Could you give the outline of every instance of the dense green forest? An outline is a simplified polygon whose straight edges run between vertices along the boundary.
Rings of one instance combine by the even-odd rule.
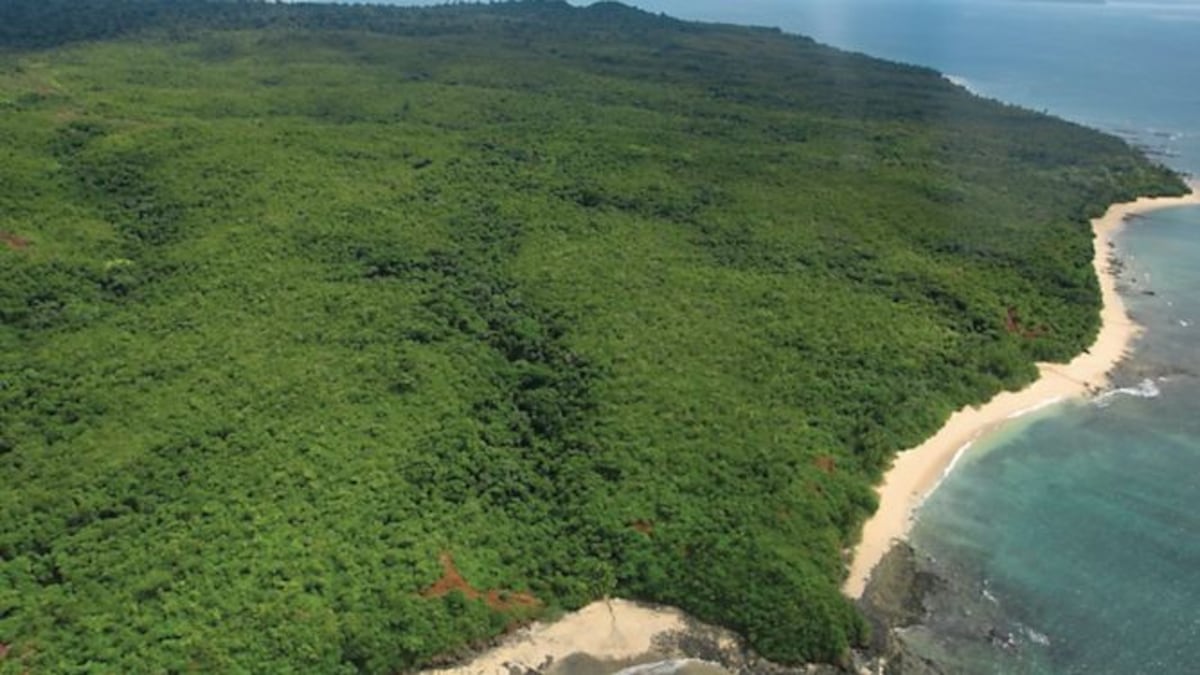
[[[687,23],[609,3],[527,2],[414,9],[175,0],[4,0],[0,19],[0,672],[396,672],[429,663],[525,622],[613,594],[672,604],[739,631],[771,659],[838,661],[866,638],[863,620],[838,591],[860,523],[875,507],[872,487],[894,453],[932,433],[952,410],[1030,381],[1035,360],[1067,360],[1097,333],[1099,298],[1087,217],[1137,194],[1182,194],[1182,183],[1117,139],[1049,117],[974,97],[931,71],[844,53],[774,30]]]

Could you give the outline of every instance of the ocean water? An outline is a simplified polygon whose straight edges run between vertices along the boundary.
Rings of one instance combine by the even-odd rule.
[[[1132,314],[1148,328],[1133,357],[1118,369],[1115,389],[1093,400],[1063,405],[1026,420],[977,445],[922,509],[912,540],[950,586],[934,598],[934,621],[912,636],[935,660],[953,665],[952,672],[1021,673],[1189,673],[1200,669],[1200,511],[1195,506],[1200,486],[1200,276],[1200,209],[1177,209],[1135,222],[1118,244],[1128,261],[1125,287]]]
[[[933,611],[928,625],[908,630],[907,642],[952,673],[1200,673],[1200,208],[1182,208],[1138,218],[1117,239],[1117,252],[1126,262],[1121,288],[1133,317],[1147,329],[1131,356],[1116,372],[1114,390],[1093,400],[1066,403],[1042,410],[975,444],[919,513],[912,539],[917,552],[945,581],[929,600]],[[1016,0],[645,0],[639,6],[690,18],[777,26],[844,48],[936,68],[977,93],[1050,113],[1121,135],[1175,169],[1200,175],[1200,1],[1087,3]]]
[[[1112,2],[1013,0],[625,0],[644,9],[690,19],[771,26],[812,37],[824,43],[888,59],[933,67],[982,95],[1052,113],[1130,138],[1184,171],[1200,172],[1200,0],[1129,0]]]
[[[944,581],[928,599],[931,612],[928,623],[905,631],[909,645],[953,674],[1167,674],[1200,672],[1200,359],[1200,208],[1183,208],[1139,218],[1117,239],[1117,252],[1126,262],[1121,288],[1132,314],[1147,330],[1116,374],[1112,390],[1093,400],[1069,402],[1040,410],[975,443],[920,511],[911,540],[920,557]],[[846,49],[935,68],[976,93],[1053,114],[1119,135],[1175,169],[1200,176],[1200,0],[1051,1],[1025,0],[623,0],[641,8],[687,19],[773,26]],[[662,672],[682,672],[675,663],[661,662]],[[389,0],[396,4],[426,4],[428,0]]]
[[[930,625],[909,631],[910,643],[955,673],[1200,673],[1200,346],[1200,209],[1183,207],[1136,219],[1117,240],[1118,254],[1127,262],[1121,286],[1133,317],[1147,329],[1130,359],[1118,369],[1113,391],[1094,400],[1053,406],[975,445],[920,512],[912,543],[947,583],[933,598]],[[867,2],[790,2],[797,31],[807,22],[818,39],[875,55],[934,66],[980,94],[1039,109],[1121,135],[1176,169],[1200,174],[1200,3],[1128,3],[1090,4],[971,0]]]

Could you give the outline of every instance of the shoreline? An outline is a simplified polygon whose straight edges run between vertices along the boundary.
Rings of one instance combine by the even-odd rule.
[[[498,645],[460,665],[420,671],[425,675],[505,675],[534,673],[556,675],[578,672],[611,672],[666,660],[694,675],[714,675],[728,672],[713,662],[699,660],[684,653],[699,644],[705,645],[713,654],[737,654],[741,641],[730,631],[698,622],[677,608],[613,598],[594,602],[551,622],[536,622],[503,638]]]
[[[1127,316],[1124,302],[1116,290],[1117,278],[1110,259],[1112,241],[1130,217],[1162,209],[1200,204],[1200,181],[1188,180],[1191,193],[1182,197],[1140,199],[1110,206],[1103,215],[1091,221],[1094,237],[1094,264],[1102,294],[1101,328],[1094,345],[1067,364],[1038,364],[1039,379],[1018,392],[1002,392],[980,407],[957,410],[936,434],[917,447],[900,452],[878,488],[880,507],[865,524],[842,592],[854,600],[860,598],[874,568],[895,543],[907,538],[914,512],[980,438],[1011,421],[1106,386],[1109,373],[1126,355],[1130,344],[1142,329]],[[698,675],[730,672],[747,666],[743,643],[732,631],[698,622],[677,608],[613,598],[600,600],[548,623],[538,622],[513,632],[492,647],[457,665],[419,671],[426,675],[509,675],[519,673],[609,672],[667,660]],[[697,639],[708,645],[706,660],[694,659]]]
[[[1100,332],[1092,346],[1066,364],[1038,363],[1039,378],[1018,392],[1001,392],[980,407],[966,407],[954,412],[937,433],[919,445],[899,453],[877,489],[879,506],[874,515],[864,522],[860,543],[853,550],[851,566],[842,590],[849,598],[860,598],[873,570],[895,541],[907,539],[915,512],[976,441],[1007,423],[1048,406],[1081,396],[1108,385],[1110,371],[1125,357],[1132,342],[1142,329],[1128,317],[1124,301],[1116,290],[1117,278],[1109,257],[1113,239],[1130,217],[1168,208],[1200,205],[1200,183],[1189,179],[1190,194],[1180,197],[1144,198],[1111,205],[1103,215],[1091,221],[1094,237],[1094,265],[1100,285],[1102,300]]]

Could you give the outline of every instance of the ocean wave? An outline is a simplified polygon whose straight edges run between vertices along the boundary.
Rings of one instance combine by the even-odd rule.
[[[1015,419],[1029,414],[1058,403],[1064,398],[1061,396],[1056,396],[1028,407],[1016,411],[1008,415],[1005,419]]]
[[[1051,642],[1050,638],[1046,635],[1028,626],[1022,624],[1021,628],[1025,635],[1034,643],[1044,646],[1049,646]]]
[[[948,74],[944,74],[943,77],[951,83],[964,89],[973,94],[978,94],[978,92],[971,84],[967,78],[960,76]]]
[[[942,479],[951,474],[957,464],[967,450],[973,445],[974,441],[968,441],[957,450],[950,461],[944,469],[942,473]]]
[[[1161,395],[1161,391],[1154,380],[1148,378],[1141,381],[1138,385],[1130,387],[1125,387],[1109,390],[1097,396],[1093,400],[1093,404],[1098,407],[1103,408],[1111,404],[1112,400],[1119,396],[1129,396],[1137,398],[1156,398]]]
[[[910,511],[908,517],[910,523],[916,523],[919,519],[919,515],[924,504],[934,493],[938,491],[943,483],[953,471],[960,460],[966,452],[974,443],[974,439],[960,446],[942,472],[938,479],[930,489],[920,496],[914,507]]]
[[[995,605],[999,605],[999,602],[997,598],[989,589],[985,587],[981,592],[982,597],[989,601],[991,603]]]

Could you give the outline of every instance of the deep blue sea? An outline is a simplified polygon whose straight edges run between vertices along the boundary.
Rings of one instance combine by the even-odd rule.
[[[1128,263],[1122,287],[1132,314],[1147,330],[1117,374],[1114,391],[1095,400],[1062,404],[1018,421],[973,448],[921,510],[912,543],[949,583],[935,598],[932,624],[909,633],[911,643],[955,673],[1200,673],[1200,208],[1183,208],[1136,220],[1118,239],[1118,253]],[[1115,2],[1096,4],[1007,0],[643,0],[638,6],[682,17],[775,26],[838,46],[887,58],[935,67],[979,94],[1051,113],[1122,135],[1176,169],[1200,174],[1200,2]]]

